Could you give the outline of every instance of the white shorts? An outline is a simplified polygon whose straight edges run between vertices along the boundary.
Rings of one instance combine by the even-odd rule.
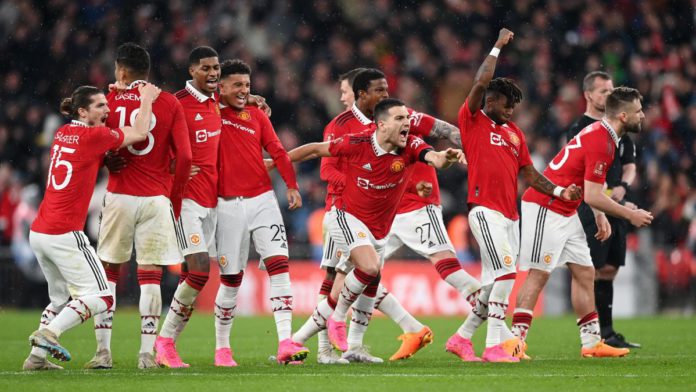
[[[577,214],[567,217],[549,210],[537,204],[523,201],[521,206],[522,218],[522,244],[520,252],[520,270],[527,270],[531,268],[551,272],[558,266],[568,263],[572,263],[584,266],[593,266],[587,239],[581,222]]]
[[[323,251],[321,263],[321,268],[325,269],[328,268],[335,268],[338,264],[342,255],[347,254],[348,250],[344,243],[338,244],[329,233],[328,225],[333,216],[335,220],[335,215],[331,216],[330,212],[324,213],[323,222]]]
[[[119,264],[129,261],[135,244],[137,264],[164,265],[171,265],[181,263],[183,258],[175,229],[176,223],[170,201],[166,196],[143,197],[107,192],[104,198],[100,220],[99,237],[97,249],[97,253],[100,259],[106,262]]]
[[[350,272],[354,267],[353,263],[349,259],[351,251],[357,247],[367,245],[374,247],[380,259],[380,269],[384,263],[384,254],[387,238],[377,240],[366,225],[357,218],[351,214],[342,210],[339,210],[334,207],[327,214],[329,217],[326,227],[326,231],[333,240],[336,249],[345,250],[341,252],[336,269],[346,273]]]
[[[427,258],[436,253],[444,251],[450,251],[455,254],[455,250],[450,240],[445,226],[443,222],[441,206],[431,204],[419,209],[405,213],[396,215],[389,234],[385,250],[385,258],[388,258],[395,252],[404,245],[408,247],[423,257]]]
[[[107,282],[105,271],[87,237],[82,231],[74,231],[59,235],[51,235],[30,231],[29,237],[30,245],[35,255],[48,283],[49,297],[53,305],[64,305],[71,297],[75,299],[90,295],[104,296],[111,295]]]
[[[491,284],[499,277],[516,272],[516,263],[519,252],[520,235],[519,220],[510,220],[501,213],[492,209],[481,206],[476,206],[469,213],[468,219],[471,230],[480,248],[482,261],[481,284],[486,285]]]
[[[208,256],[212,258],[216,257],[215,231],[217,222],[216,209],[203,207],[191,199],[183,199],[181,214],[177,227],[177,235],[180,239],[181,252],[185,256],[198,253],[208,253]]]
[[[259,269],[265,269],[263,261],[272,256],[283,256],[288,257],[288,247],[284,224],[277,200],[273,191],[268,191],[258,196],[250,198],[234,198],[230,199],[218,198],[217,214],[218,220],[216,235],[218,262],[220,266],[220,273],[224,275],[237,274],[245,269],[247,265],[250,243],[253,239],[253,244],[261,259],[259,265]]]

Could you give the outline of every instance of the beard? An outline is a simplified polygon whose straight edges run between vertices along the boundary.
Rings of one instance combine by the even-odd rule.
[[[631,124],[627,124],[625,125],[625,129],[626,133],[632,133],[637,134],[641,132],[642,128],[642,123],[640,122],[636,122],[638,123]]]

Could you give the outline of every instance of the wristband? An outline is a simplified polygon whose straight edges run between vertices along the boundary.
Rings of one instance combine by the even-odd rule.
[[[500,50],[499,48],[495,47],[490,51],[489,55],[497,58],[499,56]]]
[[[630,187],[628,183],[624,181],[621,181],[620,186],[624,187],[627,192],[630,190]]]
[[[554,190],[553,191],[553,195],[556,197],[560,198],[562,193],[562,192],[566,189],[560,186],[556,186]]]

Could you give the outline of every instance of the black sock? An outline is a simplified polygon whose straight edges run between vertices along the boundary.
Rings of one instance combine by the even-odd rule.
[[[614,335],[612,314],[613,294],[613,280],[595,280],[595,301],[598,314],[601,333],[602,338],[607,338],[613,334]]]

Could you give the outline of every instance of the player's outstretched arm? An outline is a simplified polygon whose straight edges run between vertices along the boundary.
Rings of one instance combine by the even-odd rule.
[[[461,134],[459,128],[445,121],[435,118],[433,126],[428,136],[441,139],[447,139],[454,145],[458,148],[462,148],[461,139]]]
[[[464,154],[460,149],[455,149],[449,148],[442,151],[437,151],[431,150],[426,153],[424,157],[424,161],[430,165],[438,169],[444,169],[448,168],[453,164],[457,162],[466,163],[465,159]]]
[[[633,210],[627,207],[621,205],[610,198],[603,191],[603,184],[585,180],[585,187],[584,198],[586,203],[595,209],[599,210],[610,215],[628,220],[632,224],[637,227],[641,227],[649,225],[654,218],[650,212],[640,209]]]
[[[538,191],[547,195],[556,197],[568,201],[578,200],[582,198],[582,189],[573,184],[565,188],[558,186],[547,179],[544,175],[540,173],[531,165],[525,165],[520,170],[524,177],[526,182],[533,188]]]
[[[304,161],[321,157],[330,157],[332,156],[329,150],[329,147],[332,142],[320,142],[318,143],[309,143],[298,147],[288,152],[288,156],[292,162]]]
[[[476,74],[473,86],[468,96],[468,106],[471,113],[474,114],[480,107],[484,97],[485,91],[493,77],[495,70],[498,55],[501,49],[513,39],[514,33],[504,27],[499,33],[499,36],[493,48],[479,68]]]
[[[159,95],[161,90],[155,86],[149,83],[139,86],[140,98],[140,109],[133,125],[121,128],[124,134],[124,140],[120,148],[124,147],[146,140],[149,130],[152,112],[152,104]]]

